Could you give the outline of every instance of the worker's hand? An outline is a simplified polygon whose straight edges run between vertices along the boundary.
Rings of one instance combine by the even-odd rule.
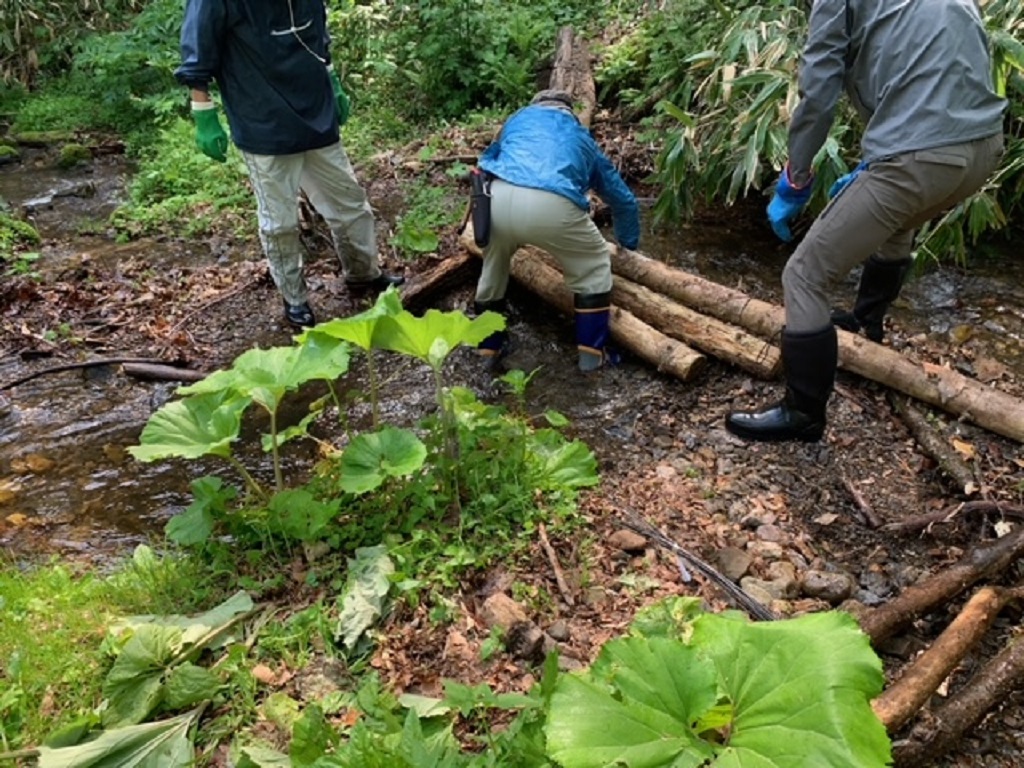
[[[225,162],[228,143],[227,136],[221,124],[217,109],[212,107],[199,109],[193,108],[192,114],[196,127],[196,146],[205,155],[219,162]]]
[[[828,193],[829,199],[836,197],[858,176],[860,172],[868,167],[868,163],[861,161],[851,172],[844,175],[837,179],[830,188]]]
[[[768,218],[774,232],[783,241],[790,242],[793,237],[790,228],[791,222],[806,206],[812,194],[813,178],[809,179],[802,187],[795,187],[790,180],[787,166],[782,172],[776,185],[774,194],[767,208]]]
[[[349,97],[342,87],[340,80],[335,70],[332,67],[328,70],[333,92],[336,102],[336,109],[339,123],[339,127],[344,126],[349,117],[351,108]]]

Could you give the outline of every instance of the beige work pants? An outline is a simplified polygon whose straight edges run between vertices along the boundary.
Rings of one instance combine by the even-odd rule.
[[[274,282],[285,301],[293,305],[308,301],[308,291],[302,274],[303,252],[299,237],[298,196],[300,189],[306,192],[310,202],[323,217],[331,232],[335,250],[347,279],[354,282],[371,280],[381,274],[378,258],[374,216],[364,191],[355,176],[354,170],[340,142],[322,148],[289,155],[273,156],[242,153],[256,198],[260,238]]]
[[[997,167],[1003,151],[1003,138],[1000,134],[965,143],[906,153],[872,163],[823,210],[786,264],[782,277],[787,330],[793,332],[816,332],[831,324],[829,294],[834,286],[873,254],[886,261],[901,261],[911,256],[916,229],[977,191]]]
[[[565,197],[546,191],[513,185],[495,178],[491,185],[491,219],[490,242],[484,249],[482,273],[476,289],[476,302],[488,302],[503,299],[507,290],[511,259],[516,250],[523,245],[533,245],[550,253],[563,269],[565,285],[575,294],[600,294],[612,290],[612,278],[610,257],[607,243],[587,212]]]

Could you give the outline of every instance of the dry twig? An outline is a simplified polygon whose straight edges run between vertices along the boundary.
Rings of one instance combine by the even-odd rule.
[[[556,553],[553,548],[548,539],[546,529],[543,523],[538,523],[538,532],[541,545],[545,552],[552,567],[557,585],[564,599],[569,606],[573,606],[575,601],[566,581]]]

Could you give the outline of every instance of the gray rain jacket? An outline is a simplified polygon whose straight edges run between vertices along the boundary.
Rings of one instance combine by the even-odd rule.
[[[862,139],[862,160],[869,162],[904,152],[927,149],[984,138],[1000,132],[1006,102],[992,90],[988,41],[976,0],[814,0],[799,78],[801,100],[794,112],[789,129],[789,165],[791,177],[800,184],[810,172],[813,159],[827,138],[839,97],[845,88],[866,126]]]

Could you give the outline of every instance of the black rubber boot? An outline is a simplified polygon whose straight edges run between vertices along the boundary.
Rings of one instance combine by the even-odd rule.
[[[807,333],[790,333],[783,330],[781,346],[786,382],[786,393],[784,399],[776,405],[755,411],[729,413],[726,419],[726,427],[731,433],[746,439],[771,442],[790,441],[817,442],[823,435],[826,423],[826,406],[833,388],[838,356],[837,334],[834,325],[820,331]]]
[[[396,275],[383,272],[380,275],[367,281],[352,281],[346,280],[346,286],[352,290],[357,292],[372,293],[381,293],[393,286],[397,287],[405,284],[405,278],[400,275]]]
[[[884,334],[883,323],[888,308],[898,296],[905,278],[913,260],[884,261],[873,255],[865,262],[860,281],[857,299],[852,311],[832,310],[832,321],[835,326],[855,333],[862,330],[867,338],[876,342],[881,342]]]
[[[578,350],[578,366],[581,371],[588,372],[596,370],[607,364],[616,364],[619,356],[607,346],[610,335],[610,292],[597,294],[574,294],[575,324],[575,334]]]
[[[510,352],[510,340],[507,330],[500,330],[493,333],[479,343],[476,349],[477,353],[484,357],[491,358],[491,362],[496,362]],[[500,299],[486,302],[474,301],[473,308],[474,315],[478,316],[487,311],[495,312],[505,317],[507,323],[507,303],[505,299]]]
[[[284,302],[284,313],[286,321],[295,328],[302,329],[313,327],[316,323],[315,317],[308,302],[295,305]]]

